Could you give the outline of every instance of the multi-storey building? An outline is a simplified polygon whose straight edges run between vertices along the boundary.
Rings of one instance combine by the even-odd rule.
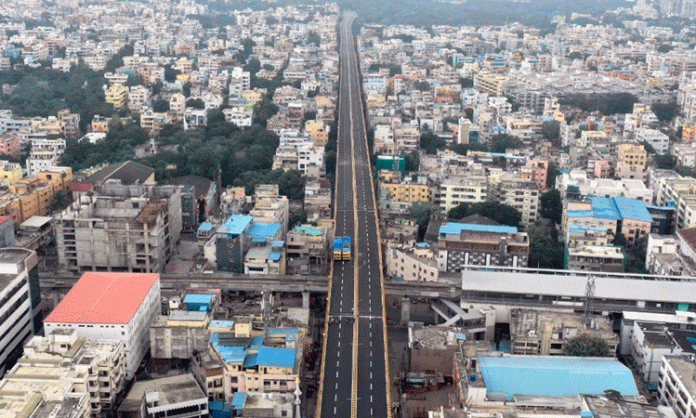
[[[386,254],[387,273],[389,276],[398,280],[425,282],[437,282],[439,278],[439,270],[436,254],[427,243],[418,243],[412,249],[405,246],[392,246],[387,248]]]
[[[696,384],[692,378],[696,373],[696,365],[693,360],[686,356],[662,356],[662,362],[659,373],[659,379],[657,387],[658,397],[660,404],[671,406],[676,414],[678,418],[696,418]]]
[[[440,226],[438,241],[438,266],[440,271],[453,272],[459,272],[467,265],[486,266],[497,266],[526,267],[528,262],[529,238],[527,234],[518,231],[517,227],[454,223],[450,222]]]
[[[541,190],[539,183],[532,181],[511,178],[507,179],[503,178],[498,182],[493,183],[492,187],[495,201],[499,203],[508,205],[518,210],[521,215],[521,220],[520,224],[526,229],[532,228],[539,218]]]
[[[292,275],[299,274],[320,275],[324,275],[328,274],[329,266],[329,251],[330,237],[328,227],[315,227],[308,225],[303,225],[294,227],[287,235],[287,264],[286,273]]]
[[[278,185],[257,185],[255,191],[255,203],[254,207],[249,213],[253,218],[255,222],[280,224],[282,232],[281,239],[284,237],[288,227],[289,213],[289,201],[287,197],[279,195]]]
[[[128,104],[128,108],[133,112],[142,113],[144,109],[149,108],[151,101],[151,90],[145,86],[139,85],[130,87],[127,100]]]
[[[55,329],[46,337],[35,337],[25,345],[23,357],[19,360],[20,366],[12,371],[16,377],[33,369],[38,374],[50,374],[57,369],[62,369],[68,371],[66,375],[74,386],[74,392],[88,392],[91,406],[92,417],[110,417],[116,402],[117,397],[124,388],[125,384],[125,354],[123,342],[118,341],[96,340],[79,337],[77,331],[73,329]]]
[[[647,152],[643,145],[629,144],[622,144],[618,146],[618,161],[626,163],[632,170],[638,168],[645,168],[647,161]]]
[[[4,160],[0,160],[0,178],[5,185],[13,184],[17,182],[22,179],[23,175],[23,171],[21,165],[17,163],[13,163]]]
[[[553,312],[518,308],[510,310],[510,326],[511,348],[512,354],[525,355],[565,355],[564,350],[570,340],[580,334],[585,333],[598,337],[606,342],[609,356],[615,356],[619,342],[619,338],[613,331],[611,322],[605,317],[597,315],[592,315],[587,319],[591,322],[585,323],[585,316],[573,313]]]
[[[31,142],[31,149],[30,154],[26,161],[26,167],[28,176],[34,176],[40,171],[48,167],[59,165],[58,162],[66,147],[66,143],[65,139],[36,139]]]
[[[157,417],[180,418],[206,418],[210,416],[209,412],[208,399],[202,391],[193,375],[189,374],[183,374],[174,376],[136,382],[131,388],[118,409],[118,417],[123,418],[144,418]]]
[[[660,131],[655,129],[645,128],[638,128],[636,131],[636,141],[640,143],[646,142],[654,148],[656,153],[663,154],[668,153],[669,149],[669,137],[665,134]]]
[[[56,239],[60,264],[71,271],[100,271],[161,272],[172,255],[182,229],[182,211],[181,194],[182,186],[148,186],[142,185],[124,186],[107,184],[95,187],[56,216]]]
[[[485,201],[488,197],[488,183],[485,176],[469,176],[467,177],[450,177],[443,180],[440,184],[439,189],[434,196],[434,202],[439,208],[442,215],[446,216],[451,209],[463,203],[471,204]]]
[[[128,100],[129,88],[121,84],[113,84],[105,93],[105,102],[113,105],[115,110],[120,110],[125,108],[127,104]]]
[[[486,93],[492,96],[504,96],[505,91],[511,83],[511,81],[509,77],[483,70],[476,73],[474,77],[474,88],[479,91]]]
[[[621,247],[605,246],[592,246],[588,245],[584,246],[569,247],[567,250],[566,265],[567,270],[599,271],[614,272],[624,272],[624,255]]]
[[[664,176],[658,181],[655,193],[656,204],[664,206],[674,206],[676,209],[676,229],[682,229],[691,228],[696,226],[696,179],[678,176],[674,177],[670,176]]]
[[[117,273],[104,273],[88,272],[83,275],[65,297],[43,322],[47,335],[58,329],[60,333],[75,329],[77,337],[100,340],[119,341],[124,343],[126,378],[131,380],[149,348],[149,327],[155,318],[156,313],[161,309],[160,281],[159,274]]]

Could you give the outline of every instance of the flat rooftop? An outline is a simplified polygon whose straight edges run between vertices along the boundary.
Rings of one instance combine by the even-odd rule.
[[[604,390],[613,389],[626,396],[638,396],[638,391],[632,373],[628,368],[615,359],[597,358],[592,359],[575,357],[523,357],[519,356],[493,357],[480,356],[478,360],[488,394],[504,395],[506,399],[512,401],[516,395],[551,396],[555,397],[568,396],[576,396],[582,394],[604,394]]]
[[[123,401],[119,410],[124,412],[139,411],[142,404],[143,397],[151,393],[158,393],[160,406],[171,405],[189,401],[196,401],[200,400],[207,404],[207,397],[200,388],[193,375],[189,374],[181,375],[146,381],[135,382],[133,386]]]

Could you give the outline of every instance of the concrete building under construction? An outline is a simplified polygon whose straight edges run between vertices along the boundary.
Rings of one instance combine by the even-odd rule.
[[[513,309],[511,313],[510,328],[512,354],[537,355],[545,356],[552,355],[563,355],[565,347],[570,339],[578,335],[585,333],[601,338],[607,343],[609,354],[611,356],[615,355],[619,341],[618,335],[613,332],[611,324],[608,318],[596,315],[585,316],[580,314],[560,312],[542,311],[527,309]]]
[[[165,186],[107,184],[96,187],[88,193],[82,196],[56,217],[56,240],[60,265],[71,271],[122,271],[148,273],[161,272],[171,256],[182,230],[182,212],[181,197],[184,186]]]

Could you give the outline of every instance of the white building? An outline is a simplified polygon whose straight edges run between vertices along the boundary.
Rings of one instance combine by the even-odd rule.
[[[26,162],[27,173],[29,177],[35,176],[39,172],[49,167],[60,165],[59,160],[66,147],[66,143],[65,139],[36,139],[32,141],[30,155]]]
[[[660,154],[664,154],[668,153],[669,149],[669,137],[665,134],[656,129],[644,128],[638,128],[636,131],[636,141],[639,143],[647,142],[649,144],[654,148],[656,152]]]
[[[32,293],[28,266],[36,264],[36,253],[29,250],[16,248],[0,250],[0,372],[0,376],[6,372],[8,358],[16,350],[21,350],[22,345],[33,335],[32,306],[32,296],[41,297]]]
[[[160,274],[87,272],[80,279],[44,322],[47,335],[57,329],[76,329],[78,337],[123,341],[126,355],[126,373],[127,379],[133,378],[138,367],[149,348],[149,327],[160,308]]]
[[[658,386],[658,397],[660,405],[668,405],[672,407],[679,418],[696,418],[696,382],[693,377],[696,375],[696,365],[693,361],[681,356],[664,356],[662,362]]]

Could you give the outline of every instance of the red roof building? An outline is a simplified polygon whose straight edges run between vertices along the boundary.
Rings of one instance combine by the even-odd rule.
[[[65,297],[44,321],[45,330],[47,335],[55,330],[66,329],[76,329],[78,337],[86,338],[123,341],[126,355],[126,373],[128,378],[132,378],[139,364],[149,348],[149,325],[155,318],[160,309],[160,274],[93,272],[85,272]]]
[[[43,322],[62,323],[95,324],[128,324],[159,277],[160,274],[118,273],[86,272],[47,318]]]

